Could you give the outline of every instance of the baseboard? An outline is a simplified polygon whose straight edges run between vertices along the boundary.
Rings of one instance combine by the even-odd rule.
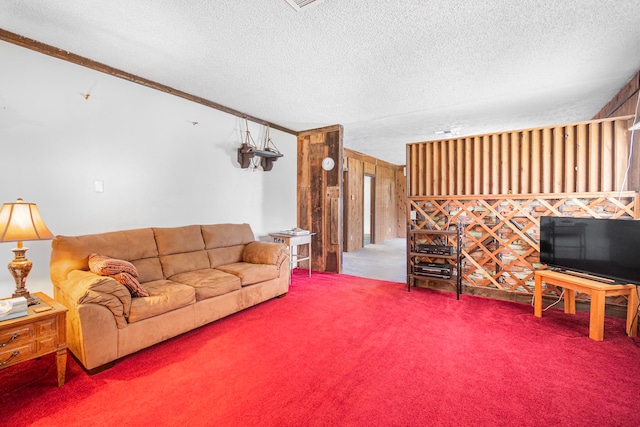
[[[491,288],[464,286],[463,284],[461,294],[471,295],[506,301],[510,301],[527,304],[532,304],[533,298],[533,294],[506,291],[498,289]],[[417,287],[433,289],[451,292],[456,292],[450,284],[439,282],[429,282],[416,280],[415,282]],[[605,307],[605,315],[613,317],[626,318],[627,310],[626,306],[607,304]],[[581,312],[590,312],[590,303],[576,300],[576,311]],[[543,296],[543,306],[545,307],[557,301],[557,297],[547,296]],[[557,306],[562,308],[561,302]]]

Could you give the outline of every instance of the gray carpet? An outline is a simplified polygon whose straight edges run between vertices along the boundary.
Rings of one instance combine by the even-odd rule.
[[[342,272],[349,275],[398,282],[406,282],[406,239],[402,238],[395,238],[376,244],[370,244],[358,250],[343,253],[343,267]]]

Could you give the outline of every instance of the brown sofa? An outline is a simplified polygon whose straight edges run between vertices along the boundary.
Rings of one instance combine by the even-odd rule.
[[[109,366],[117,359],[269,299],[286,294],[289,286],[289,254],[286,245],[255,240],[253,232],[248,224],[216,224],[212,225],[194,225],[171,228],[146,228],[80,236],[58,236],[53,240],[50,267],[55,299],[69,309],[67,316],[67,343],[70,350],[88,371],[97,371]],[[149,293],[149,297],[132,297],[128,288],[109,276],[102,276],[89,271],[88,256],[93,253],[128,261],[137,269],[139,283]]]

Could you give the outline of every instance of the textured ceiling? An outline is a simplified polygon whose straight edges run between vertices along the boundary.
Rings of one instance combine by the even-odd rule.
[[[0,11],[1,28],[209,100],[296,131],[336,124],[344,125],[344,146],[395,164],[405,164],[405,143],[443,138],[433,132],[453,128],[460,136],[591,119],[640,68],[640,0],[504,0],[500,1],[438,0],[407,1],[324,0],[299,12],[284,0],[55,0],[1,0]]]

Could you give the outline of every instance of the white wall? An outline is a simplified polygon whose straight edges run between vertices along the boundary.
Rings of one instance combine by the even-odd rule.
[[[363,194],[363,217],[362,221],[363,225],[363,232],[366,236],[371,234],[371,207],[372,183],[373,177],[365,175],[363,183],[364,187]]]
[[[245,138],[245,120],[177,97],[0,41],[0,203],[10,202],[19,197],[37,204],[48,227],[54,234],[75,235],[152,226],[173,226],[229,222],[250,223],[258,239],[271,232],[293,227],[296,223],[296,136],[271,129],[271,138],[284,156],[276,161],[272,171],[241,169],[237,162],[237,149]],[[48,269],[51,241],[24,242],[34,266],[27,283],[27,289],[52,294]],[[9,297],[16,285],[8,270],[0,267],[0,297]],[[12,260],[14,243],[0,243],[0,264]],[[264,126],[249,122],[249,128],[257,144],[264,134]],[[104,193],[93,192],[96,179],[104,182]]]

